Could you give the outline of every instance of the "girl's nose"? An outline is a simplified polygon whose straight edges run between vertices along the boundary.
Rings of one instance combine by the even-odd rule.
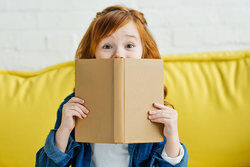
[[[113,58],[126,58],[123,56],[113,56]]]
[[[125,58],[124,54],[120,51],[122,50],[117,49],[116,50],[113,56],[111,57],[114,58]]]

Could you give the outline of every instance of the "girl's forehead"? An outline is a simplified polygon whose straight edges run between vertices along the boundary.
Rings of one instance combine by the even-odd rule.
[[[136,26],[131,20],[130,22],[123,26],[118,29],[115,33],[119,33],[117,32],[124,33],[138,33],[138,31]]]
[[[122,27],[121,27],[109,36],[105,38],[107,39],[112,38],[110,39],[115,38],[116,38],[120,36],[127,37],[127,38],[131,37],[129,38],[133,38],[137,39],[139,37],[139,33],[137,29],[137,28],[133,22],[130,22],[128,23]]]

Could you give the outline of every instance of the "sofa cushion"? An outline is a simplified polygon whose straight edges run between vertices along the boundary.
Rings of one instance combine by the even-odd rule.
[[[249,124],[250,116],[250,50],[240,50],[242,51],[211,52],[187,54],[169,55],[163,57],[164,61],[165,83],[168,89],[168,93],[167,100],[172,103],[178,112],[178,124],[180,141],[184,143],[190,156],[189,159],[189,166],[194,167],[221,167],[250,166],[250,128]]]
[[[6,167],[13,166],[17,167],[26,166],[35,166],[35,160],[36,152],[45,144],[45,140],[50,130],[54,128],[57,110],[66,96],[73,92],[74,84],[74,61],[72,62],[68,62],[52,66],[39,71],[28,72],[0,70],[0,91],[1,89],[0,98],[0,122],[1,132],[0,139],[1,143],[0,152],[0,167]]]
[[[201,53],[166,55],[161,55],[164,62],[164,81],[168,91],[167,101],[173,104],[178,113],[178,125],[180,141],[184,143],[189,153],[189,166],[196,167],[246,166],[250,164],[250,126],[247,124],[250,117],[250,108],[249,104],[250,96],[250,67],[249,63],[250,59],[250,50],[242,50],[240,51],[208,52]],[[0,166],[34,166],[36,153],[44,144],[49,131],[54,128],[56,118],[56,114],[60,104],[66,96],[72,93],[75,85],[74,61],[70,61],[52,66],[39,71],[33,71],[29,72],[0,70],[0,125],[1,129]]]

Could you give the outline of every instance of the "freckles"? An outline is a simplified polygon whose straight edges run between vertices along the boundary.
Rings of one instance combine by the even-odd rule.
[[[99,57],[105,59],[113,57],[112,56],[112,54],[106,53],[101,53],[99,56]]]

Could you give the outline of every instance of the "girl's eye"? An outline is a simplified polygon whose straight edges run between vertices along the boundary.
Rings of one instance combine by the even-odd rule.
[[[103,48],[106,49],[110,49],[112,47],[109,45],[104,45]],[[130,48],[134,47],[136,46],[132,44],[128,44],[127,47]]]
[[[106,49],[105,47],[108,46],[108,48],[107,48],[108,50],[110,46],[108,45],[104,45],[103,48]]]
[[[131,44],[126,45],[130,47],[128,48],[132,48],[132,46],[135,47],[133,46],[135,45]]]

